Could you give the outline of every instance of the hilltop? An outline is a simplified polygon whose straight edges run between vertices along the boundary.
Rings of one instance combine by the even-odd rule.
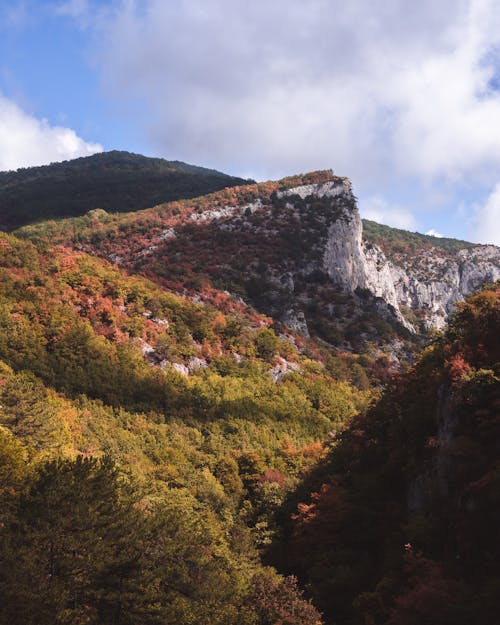
[[[110,151],[72,160],[39,167],[33,167],[0,173],[0,228],[9,231],[26,224],[46,219],[83,215],[90,210],[99,208],[112,212],[123,212],[146,208],[163,202],[202,195],[227,187],[243,184],[247,181],[227,175],[217,171],[180,162],[147,157],[122,151]]]

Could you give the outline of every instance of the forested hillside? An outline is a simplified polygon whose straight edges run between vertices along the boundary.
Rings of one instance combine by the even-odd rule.
[[[363,219],[363,232],[366,240],[380,246],[389,258],[392,258],[403,253],[414,255],[436,247],[448,252],[451,254],[460,250],[469,248],[474,246],[474,244],[461,240],[449,238],[427,235],[416,232],[411,232],[404,230],[383,225],[370,220]]]
[[[350,180],[327,170],[298,175],[276,181],[232,187],[201,197],[164,203],[148,209],[124,214],[111,214],[102,210],[94,210],[81,217],[30,225],[15,231],[18,236],[49,245],[59,243],[106,259],[134,273],[140,273],[164,287],[203,298],[211,291],[225,291],[304,337],[315,339],[332,353],[355,353],[377,358],[382,354],[397,364],[410,361],[414,351],[430,329],[443,327],[456,302],[500,277],[500,248],[404,232],[366,221],[364,231]]]
[[[167,201],[203,195],[227,187],[243,184],[247,181],[212,170],[183,163],[118,151],[112,151],[60,163],[5,172],[0,172],[0,229],[9,231],[26,224],[48,219],[82,215],[91,210],[98,208],[111,212],[122,212],[142,209]]]
[[[218,306],[198,303],[163,290],[139,277],[130,277],[103,261],[60,247],[40,252],[31,244],[3,234],[0,240],[0,352],[1,364],[0,407],[1,526],[0,623],[267,623],[285,619],[291,623],[319,623],[320,615],[302,596],[293,577],[284,578],[259,563],[259,555],[278,530],[274,512],[323,452],[322,442],[331,430],[340,427],[366,403],[369,395],[332,376],[327,365],[306,357],[291,334],[278,337],[269,326],[271,321],[221,295]]]
[[[122,215],[94,209],[82,216],[25,226],[14,234],[0,233],[0,625],[470,625],[491,625],[500,611],[499,535],[499,366],[500,288],[492,283],[459,305],[445,333],[416,335],[398,307],[388,258],[404,257],[406,263],[427,262],[414,274],[399,274],[399,288],[425,287],[428,276],[439,271],[443,285],[452,269],[469,277],[470,290],[496,270],[498,249],[451,242],[434,243],[420,236],[369,224],[366,242],[361,240],[361,223],[349,182],[327,170],[254,185],[243,185]],[[411,364],[422,341],[428,346]]]
[[[338,346],[340,352],[360,352],[377,359],[394,339],[412,342],[412,338],[382,302],[366,289],[350,292],[329,277],[322,263],[329,222],[341,212],[338,202],[355,211],[354,198],[311,197],[308,202],[293,194],[292,202],[282,195],[301,187],[312,189],[316,186],[343,185],[347,179],[336,176],[330,171],[318,171],[269,182],[230,188],[197,198],[167,203],[146,210],[123,214],[110,214],[103,211],[92,211],[85,216],[59,221],[49,221],[19,229],[15,234],[46,245],[56,242],[105,258],[134,273],[141,273],[164,287],[204,298],[210,291],[227,291],[275,320],[299,331],[303,337],[313,336],[332,346]]]
[[[276,557],[285,569],[292,570],[312,593],[317,606],[324,611],[326,621],[345,624],[368,623],[399,625],[489,624],[497,620],[500,607],[499,499],[500,383],[500,288],[493,285],[459,306],[444,336],[437,337],[421,355],[414,369],[392,380],[381,399],[369,411],[354,418],[347,428],[332,441],[327,455],[288,501],[284,517],[287,528],[285,541],[276,545]]]

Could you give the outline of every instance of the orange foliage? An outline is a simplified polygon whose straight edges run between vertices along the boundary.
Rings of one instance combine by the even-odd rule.
[[[464,358],[461,353],[456,353],[458,354],[453,355],[450,360],[446,361],[450,377],[453,383],[456,383],[463,379],[470,372],[472,368],[471,366]]]

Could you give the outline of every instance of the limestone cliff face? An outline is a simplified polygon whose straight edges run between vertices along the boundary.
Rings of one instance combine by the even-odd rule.
[[[411,327],[401,314],[393,277],[392,267],[378,247],[364,244],[362,237],[362,222],[358,211],[353,202],[353,207],[342,211],[328,228],[328,233],[323,260],[324,268],[333,282],[342,286],[345,290],[354,292],[358,289],[368,290],[372,295],[385,301],[399,322],[410,330]]]
[[[486,283],[500,278],[500,249],[494,246],[467,246],[454,252],[438,245],[427,244],[415,254],[403,254],[388,259],[380,247],[363,238],[362,223],[349,179],[337,178],[328,182],[298,186],[277,192],[278,199],[287,201],[288,217],[299,219],[302,229],[307,229],[312,234],[312,248],[320,251],[319,257],[303,258],[309,270],[320,269],[327,274],[332,283],[348,293],[369,292],[378,302],[377,311],[383,318],[391,317],[410,331],[443,327],[455,304]],[[288,267],[286,272],[278,266],[268,270],[277,285],[291,284],[288,292],[293,293],[297,268]],[[405,316],[410,312],[422,328],[415,328]],[[266,199],[261,202],[261,210],[266,211]],[[295,312],[289,311],[289,317],[294,319]]]
[[[500,278],[500,249],[495,246],[475,246],[460,250],[453,259],[437,248],[431,252],[427,252],[421,255],[416,263],[411,264],[409,260],[399,266],[392,264],[392,274],[399,304],[421,312],[427,328],[435,327],[440,328],[444,325],[456,302],[462,300],[471,293],[477,290],[485,283],[494,281]]]
[[[500,278],[500,249],[494,246],[471,246],[452,254],[436,246],[426,249],[418,256],[399,259],[399,263],[389,260],[378,246],[363,240],[362,224],[349,181],[339,184],[309,185],[288,190],[287,195],[297,195],[304,199],[326,199],[332,203],[332,219],[328,225],[322,266],[332,281],[347,291],[365,290],[384,301],[397,320],[408,329],[413,329],[402,313],[402,307],[417,312],[425,328],[442,327],[457,301],[461,300],[484,284]]]
[[[290,181],[261,185],[252,190],[209,196],[201,206],[196,201],[183,213],[160,206],[148,212],[153,225],[144,232],[142,223],[138,223],[139,236],[131,237],[128,229],[109,232],[98,252],[123,266],[168,278],[177,284],[186,272],[226,285],[229,292],[238,293],[256,308],[305,336],[317,336],[340,349],[356,348],[355,342],[387,342],[395,331],[394,320],[409,331],[418,331],[443,326],[454,305],[483,284],[500,278],[500,249],[494,246],[477,246],[453,241],[447,246],[428,238],[387,229],[388,238],[365,235],[350,180],[323,171],[322,176],[296,178],[300,180],[322,180],[314,183],[292,185]],[[386,243],[389,238],[399,242],[398,235],[404,243],[408,236],[416,238],[413,247],[397,251]],[[95,253],[93,245],[84,244],[83,251]]]

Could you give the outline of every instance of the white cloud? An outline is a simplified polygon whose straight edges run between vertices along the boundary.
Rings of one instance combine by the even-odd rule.
[[[69,128],[58,126],[51,126],[46,119],[38,119],[24,111],[12,101],[0,95],[0,170],[7,170],[34,165],[41,165],[88,155],[102,151],[102,146],[96,143],[89,143],[85,141]]]
[[[425,232],[426,235],[431,236],[438,238],[442,238],[443,236],[442,234],[433,229],[431,229]]]
[[[359,202],[361,217],[397,228],[408,230],[415,230],[418,225],[414,216],[409,210],[397,205],[389,203],[383,198],[379,196],[372,196]]]
[[[404,175],[424,180],[466,185],[477,180],[490,185],[500,165],[500,93],[491,86],[499,67],[500,5],[493,0],[423,0],[418,3],[396,0],[375,4],[371,1],[293,0],[179,0],[167,3],[162,0],[124,1],[117,4],[112,18],[99,22],[102,45],[99,54],[105,86],[121,101],[136,97],[148,107],[147,122],[151,142],[165,155],[266,177],[329,165],[355,179],[358,186],[375,188]]]
[[[500,245],[500,183],[498,183],[486,200],[483,206],[479,207],[476,211],[474,218],[473,225],[471,229],[471,239],[477,242],[484,243],[492,243],[496,245]]]
[[[307,0],[178,0],[169,3],[162,0],[58,0],[59,14],[75,19],[80,26],[94,26],[93,50],[104,88],[121,110],[129,104],[135,124],[157,154],[261,179],[332,166],[337,173],[350,176],[360,197],[362,214],[368,218],[412,231],[426,221],[426,228],[456,214],[461,201],[465,213],[455,221],[455,235],[463,238],[474,211],[470,198],[497,183],[500,159],[500,4],[494,0],[422,0],[416,4],[401,0],[374,3],[370,0]],[[496,190],[478,211],[470,237],[479,241],[498,240],[498,209]],[[427,219],[429,210],[440,211],[440,221]],[[403,201],[389,203],[384,197],[397,198],[397,188]],[[415,213],[402,206],[409,197]]]

